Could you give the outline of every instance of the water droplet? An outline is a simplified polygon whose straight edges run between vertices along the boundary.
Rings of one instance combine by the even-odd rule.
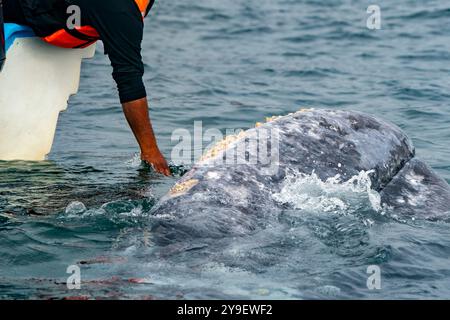
[[[85,205],[82,202],[76,201],[72,202],[66,207],[65,213],[68,214],[80,214],[84,213],[87,209]]]

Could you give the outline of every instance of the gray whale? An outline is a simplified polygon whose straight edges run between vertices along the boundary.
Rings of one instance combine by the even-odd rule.
[[[428,165],[415,158],[415,150],[410,139],[396,126],[388,122],[360,112],[327,110],[303,110],[283,117],[277,117],[236,137],[231,143],[210,153],[206,158],[198,162],[154,208],[153,215],[163,218],[155,229],[163,229],[166,238],[171,239],[171,232],[183,232],[186,237],[220,237],[224,234],[241,235],[252,231],[264,225],[264,217],[281,211],[286,208],[274,199],[273,194],[280,191],[288,171],[295,171],[305,174],[315,174],[324,181],[339,174],[344,180],[365,171],[370,171],[371,188],[378,192],[383,206],[396,213],[410,218],[425,219],[446,219],[450,214],[450,188],[446,181],[437,176]],[[271,164],[259,162],[228,165],[222,161],[215,165],[213,160],[225,159],[227,150],[248,143],[248,138],[263,130],[277,134],[277,170],[272,172],[268,170]]]

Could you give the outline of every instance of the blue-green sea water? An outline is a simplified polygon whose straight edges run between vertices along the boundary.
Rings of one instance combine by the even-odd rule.
[[[107,58],[99,45],[95,58],[84,62],[79,93],[70,99],[68,110],[61,114],[52,151],[44,163],[0,162],[0,298],[39,299],[68,298],[144,299],[235,298],[271,299],[350,299],[407,299],[450,298],[450,229],[448,223],[436,221],[381,219],[370,224],[364,223],[356,215],[317,211],[303,215],[299,212],[286,212],[267,228],[241,238],[222,239],[213,246],[183,246],[159,248],[152,242],[148,230],[152,207],[177,179],[162,177],[139,165],[138,148],[122,114]],[[172,131],[182,128],[193,131],[194,121],[202,121],[204,128],[247,128],[268,116],[285,114],[303,107],[359,110],[384,118],[400,126],[414,141],[418,157],[430,164],[440,176],[450,182],[450,2],[443,0],[412,1],[301,0],[161,1],[157,2],[146,22],[143,56],[146,70],[145,81],[151,105],[151,115],[161,148],[168,158],[176,142],[171,141]],[[369,30],[366,26],[367,8],[372,3],[381,7],[381,30]],[[82,283],[80,290],[69,290],[66,285],[69,265],[80,266]],[[369,291],[367,267],[375,264],[381,269],[381,289]]]

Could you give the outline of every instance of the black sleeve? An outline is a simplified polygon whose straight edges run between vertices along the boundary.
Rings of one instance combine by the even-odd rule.
[[[141,44],[143,36],[143,21],[140,13],[136,5],[133,1],[100,1],[107,6],[99,10],[91,10],[91,22],[93,26],[99,33],[113,68],[113,77],[117,84],[121,103],[124,103],[146,97],[146,91],[142,79],[144,72],[144,67],[141,54]],[[122,5],[113,5],[119,3]]]

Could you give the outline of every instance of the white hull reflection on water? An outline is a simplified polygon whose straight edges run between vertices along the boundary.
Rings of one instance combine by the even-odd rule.
[[[323,186],[331,198],[341,199],[349,209],[343,215],[339,208],[300,213],[295,208],[315,199],[298,202],[298,196],[283,197],[289,206],[278,214],[267,214],[264,227],[246,235],[175,242],[167,237],[165,245],[155,245],[151,228],[160,222],[150,214],[152,207],[176,180],[163,178],[127,164],[137,148],[122,115],[106,58],[99,54],[83,68],[79,94],[71,99],[68,111],[61,116],[49,164],[0,163],[0,297],[48,299],[56,297],[165,298],[449,298],[450,231],[447,222],[390,218],[375,211],[367,193],[334,192],[331,185]],[[347,108],[377,115],[399,125],[413,140],[418,156],[433,167],[439,175],[450,181],[448,86],[448,4],[439,0],[411,5],[408,1],[381,2],[383,29],[376,31],[365,29],[365,8],[346,0],[324,5],[319,1],[275,1],[239,0],[230,5],[221,1],[201,1],[194,4],[176,0],[157,4],[147,24],[143,53],[146,64],[146,81],[151,101],[152,114],[163,152],[169,156],[172,146],[169,136],[177,128],[191,128],[194,120],[203,120],[204,127],[235,128],[252,127],[256,119],[292,112],[295,106]],[[78,263],[81,269],[82,285],[80,291],[69,291],[65,284],[67,266]],[[367,268],[373,264],[381,267],[382,290],[368,290],[367,285]],[[65,213],[67,205],[75,201],[83,202],[87,211]],[[30,210],[45,216],[28,216]]]

